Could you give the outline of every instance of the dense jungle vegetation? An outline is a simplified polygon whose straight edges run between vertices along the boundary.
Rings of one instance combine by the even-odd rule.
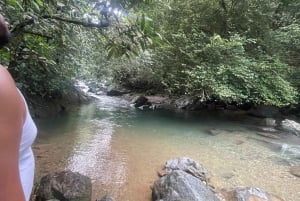
[[[174,0],[113,0],[109,1],[79,0],[0,0],[1,10],[10,25],[11,35],[11,44],[1,51],[0,62],[8,67],[22,91],[28,96],[34,95],[47,99],[53,98],[63,91],[68,89],[72,79],[78,77],[105,80],[113,86],[121,86],[150,93],[163,93],[171,95],[196,95],[205,100],[218,100],[231,103],[246,103],[285,106],[299,103],[300,79],[300,0],[188,0],[184,1]],[[109,9],[108,16],[100,12],[106,2]]]

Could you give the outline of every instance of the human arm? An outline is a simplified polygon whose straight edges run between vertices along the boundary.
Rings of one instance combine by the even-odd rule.
[[[25,107],[13,80],[7,70],[0,65],[0,201],[25,201],[25,199],[20,179],[19,170],[19,149],[23,124],[25,117]]]

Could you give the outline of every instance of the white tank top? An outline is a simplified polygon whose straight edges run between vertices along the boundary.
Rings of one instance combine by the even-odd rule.
[[[26,116],[25,121],[23,127],[21,140],[19,152],[19,171],[22,185],[24,194],[26,199],[26,201],[29,201],[31,193],[33,187],[34,175],[34,171],[35,165],[34,156],[31,147],[36,137],[37,133],[37,129],[30,115],[27,104],[23,96],[19,90],[21,96],[23,99],[25,104],[26,110]]]

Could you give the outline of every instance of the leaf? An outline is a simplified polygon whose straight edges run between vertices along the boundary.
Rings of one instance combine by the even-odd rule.
[[[20,2],[17,1],[19,0],[9,0],[8,3],[15,8],[19,8],[20,10],[24,11],[24,9],[20,3]]]
[[[37,11],[40,11],[40,8],[38,4],[34,1],[33,0],[32,4]]]
[[[143,12],[141,20],[141,30],[143,30],[144,32],[145,26],[145,15]]]
[[[115,55],[116,49],[117,48],[113,47],[111,48],[110,48],[108,52],[108,57],[107,55],[108,59],[110,59]]]

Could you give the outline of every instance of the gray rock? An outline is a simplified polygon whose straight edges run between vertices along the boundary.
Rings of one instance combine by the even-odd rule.
[[[300,124],[292,120],[291,120],[286,119],[282,121],[281,124],[281,128],[284,130],[297,136],[300,136]]]
[[[40,183],[36,192],[36,201],[48,201],[52,200],[65,201],[91,201],[92,187],[91,179],[83,175],[68,170],[60,172],[57,173],[49,174],[43,177],[40,181]]]
[[[222,189],[222,193],[227,201],[283,201],[282,199],[263,190],[259,188],[251,187],[246,187],[246,188],[226,189]]]
[[[196,109],[197,105],[197,103],[199,99],[198,97],[183,97],[178,99],[174,101],[174,103],[177,108],[182,109],[192,110]]]
[[[179,170],[175,170],[170,173],[162,177],[154,183],[154,186],[152,192],[152,200],[155,201],[219,201],[218,197],[213,193],[211,189],[207,186],[199,179],[183,171]]]
[[[165,170],[168,174],[169,173],[175,170],[181,170],[194,176],[197,178],[201,179],[203,181],[207,182],[211,176],[208,170],[203,167],[200,164],[193,160],[189,158],[185,157],[181,157],[179,158],[171,159],[166,162],[165,166]]]

